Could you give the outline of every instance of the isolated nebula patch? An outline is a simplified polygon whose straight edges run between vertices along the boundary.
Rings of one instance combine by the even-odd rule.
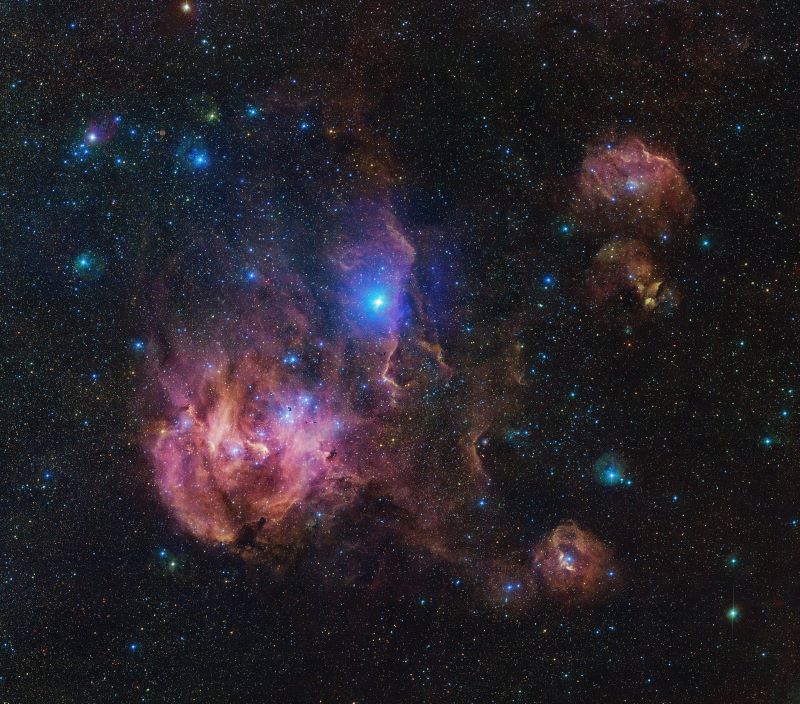
[[[574,603],[588,602],[597,599],[607,592],[615,575],[612,563],[611,552],[607,546],[590,532],[581,528],[572,520],[560,525],[538,544],[534,552],[533,569],[545,590],[555,597]]]
[[[660,308],[673,308],[679,301],[679,295],[675,289],[665,282],[663,274],[656,263],[651,249],[644,243],[634,240],[612,240],[603,246],[595,257],[587,275],[587,284],[592,304],[602,311],[634,315],[648,313]]]
[[[574,210],[587,229],[595,230],[602,235],[629,234],[646,239],[656,239],[688,222],[695,207],[695,198],[683,173],[674,158],[659,152],[635,137],[629,137],[618,142],[610,141],[599,145],[586,154],[579,173],[574,205]]]

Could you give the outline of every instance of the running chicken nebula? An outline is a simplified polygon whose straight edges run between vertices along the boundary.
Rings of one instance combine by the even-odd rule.
[[[589,151],[583,162],[580,170],[574,204],[575,211],[587,228],[594,230],[600,235],[628,234],[646,239],[656,239],[687,223],[695,207],[695,199],[684,175],[673,157],[663,154],[634,137],[627,137],[617,142],[612,139]]]
[[[491,488],[475,449],[475,421],[494,422],[484,399],[486,388],[498,388],[483,366],[469,370],[470,383],[448,387],[454,373],[425,315],[425,305],[415,285],[415,252],[395,214],[383,203],[363,203],[343,219],[348,236],[340,235],[337,246],[321,256],[332,272],[331,292],[317,301],[300,277],[275,262],[252,289],[244,289],[229,309],[240,311],[200,344],[172,335],[155,367],[163,411],[146,438],[160,498],[182,532],[277,570],[292,564],[306,547],[331,564],[345,562],[344,580],[382,573],[388,543],[416,555],[417,562],[456,571],[487,600],[527,608],[540,593],[580,600],[599,593],[597,572],[607,560],[601,542],[567,523],[537,548],[537,568],[527,573],[517,545],[488,559],[478,554],[455,528]],[[455,393],[465,411],[461,419],[446,402],[432,406],[423,399]],[[553,569],[551,544],[571,551],[563,574]],[[322,305],[329,305],[332,323],[321,327]],[[521,387],[508,369],[509,390]],[[426,440],[419,428],[439,429]]]
[[[0,529],[0,704],[120,703],[155,704],[800,704],[800,590],[792,568],[800,554],[800,376],[798,357],[800,272],[799,21],[793,3],[725,0],[238,1],[4,2],[2,6],[2,335],[3,424]]]
[[[327,246],[302,254],[314,278],[277,250],[249,253],[265,263],[242,289],[233,289],[224,324],[212,323],[187,341],[183,335],[156,335],[169,341],[154,367],[163,411],[146,437],[160,499],[183,533],[277,570],[295,563],[306,549],[346,582],[366,579],[402,586],[403,574],[389,555],[409,553],[417,564],[462,575],[464,583],[490,601],[528,608],[541,593],[578,600],[601,594],[596,573],[608,559],[601,542],[568,522],[536,548],[537,568],[525,569],[532,545],[517,543],[501,524],[480,526],[465,535],[458,527],[492,494],[492,477],[484,469],[477,447],[479,435],[501,424],[515,406],[523,383],[521,348],[517,344],[475,364],[463,350],[450,358],[427,314],[428,305],[417,280],[419,264],[413,239],[392,206],[403,190],[379,141],[357,124],[359,163],[370,164],[370,187],[360,189],[322,225]],[[650,296],[655,271],[637,244],[610,254],[610,270],[598,296],[609,298],[631,284],[639,296]],[[571,547],[563,575],[552,568],[552,543]],[[475,548],[476,536],[498,546],[489,554]],[[617,281],[633,273],[639,278],[632,284]],[[285,109],[278,99],[272,110]]]

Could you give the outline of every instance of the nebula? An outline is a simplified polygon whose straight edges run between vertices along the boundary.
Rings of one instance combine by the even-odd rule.
[[[682,171],[674,158],[660,153],[637,138],[630,137],[617,142],[609,141],[588,152],[581,166],[573,207],[586,229],[595,231],[601,235],[629,234],[646,239],[658,238],[689,221],[695,205],[695,198]]]
[[[607,313],[627,314],[635,318],[660,308],[665,309],[673,307],[680,300],[677,291],[667,284],[650,248],[641,242],[634,240],[612,240],[603,246],[595,257],[587,274],[587,284],[591,301],[598,309]]]
[[[433,513],[424,508],[430,483],[407,476],[412,466],[423,466],[415,437],[406,428],[419,407],[406,393],[426,380],[445,379],[448,371],[438,344],[427,335],[424,312],[415,294],[413,273],[414,249],[405,238],[399,221],[384,204],[367,203],[347,214],[338,246],[320,254],[321,261],[331,273],[331,284],[315,297],[309,284],[284,263],[276,251],[263,258],[273,264],[229,296],[226,320],[190,337],[169,334],[152,372],[157,382],[161,412],[144,441],[151,457],[159,496],[182,530],[205,542],[224,546],[251,559],[283,564],[311,542],[346,543],[359,553],[337,521],[349,520],[358,505],[379,512],[395,501],[398,515],[410,515],[431,526]],[[404,528],[408,541],[434,548],[439,540],[435,530],[415,532],[411,519]],[[401,394],[406,398],[402,410],[398,405]],[[411,498],[409,486],[419,491]]]
[[[170,368],[165,375],[171,413],[154,434],[151,449],[156,468],[159,491],[183,528],[205,541],[231,544],[274,540],[281,530],[280,541],[286,540],[286,531],[296,532],[302,521],[334,500],[341,492],[340,484],[349,476],[341,458],[341,436],[350,420],[320,390],[306,388],[278,359],[247,354],[238,360],[225,359],[185,366],[179,373]],[[243,541],[245,526],[261,522],[263,532]]]
[[[566,523],[535,548],[536,565],[527,569],[530,546],[517,545],[504,525],[475,523],[476,505],[481,511],[492,488],[475,445],[481,431],[514,405],[508,399],[495,409],[485,398],[500,383],[519,388],[513,353],[503,380],[496,377],[494,364],[462,367],[459,384],[448,384],[455,375],[428,319],[414,271],[416,253],[399,220],[385,201],[365,201],[341,214],[334,246],[316,254],[329,283],[314,287],[272,250],[258,275],[230,294],[224,320],[212,320],[192,334],[170,332],[154,337],[151,373],[156,382],[159,412],[145,437],[159,498],[182,532],[277,571],[299,563],[304,553],[314,556],[307,564],[329,579],[370,584],[386,593],[402,589],[411,563],[419,574],[449,572],[491,603],[527,610],[542,593],[577,600],[600,594],[601,573],[609,554],[596,537]],[[485,542],[497,545],[487,553],[479,546]]]
[[[530,569],[531,543],[520,545],[500,516],[495,524],[482,520],[492,483],[476,446],[483,432],[514,411],[516,391],[524,385],[519,344],[482,360],[471,360],[466,350],[448,360],[417,279],[417,254],[412,238],[393,206],[397,184],[383,144],[356,123],[333,119],[331,141],[350,136],[361,162],[371,165],[366,180],[319,221],[321,248],[302,248],[308,238],[300,231],[290,255],[276,245],[249,246],[244,283],[220,294],[221,315],[205,310],[205,320],[189,330],[168,320],[158,322],[151,356],[159,412],[145,436],[159,498],[182,532],[274,570],[301,564],[321,577],[401,589],[411,563],[419,574],[448,572],[493,603],[528,608],[541,593],[578,600],[600,594],[601,574],[610,558],[601,541],[569,522],[533,548],[537,563]],[[592,285],[600,304],[630,287],[648,308],[661,283],[644,245],[615,242],[599,254]],[[241,269],[222,278],[242,280]],[[261,110],[286,110],[280,102]]]
[[[116,136],[121,120],[119,116],[104,115],[91,120],[84,134],[84,144],[91,146],[105,144],[109,142]]]
[[[539,579],[543,588],[554,597],[573,603],[593,601],[607,592],[615,575],[612,565],[612,557],[609,548],[590,532],[582,529],[572,520],[560,525],[538,544],[534,551],[533,564],[533,572]]]

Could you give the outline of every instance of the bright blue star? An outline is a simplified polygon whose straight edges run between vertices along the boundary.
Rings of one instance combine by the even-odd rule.
[[[380,320],[384,320],[389,310],[391,301],[390,295],[383,288],[369,290],[363,300],[363,305],[367,314],[371,317]]]
[[[196,169],[203,169],[210,164],[210,159],[208,153],[200,149],[194,149],[189,153],[188,158],[192,166]]]
[[[104,268],[104,263],[102,258],[89,251],[78,254],[73,261],[72,268],[74,273],[81,279],[87,281],[93,281],[97,279],[102,275]]]
[[[601,484],[608,487],[615,486],[628,486],[632,485],[632,480],[625,475],[625,470],[623,460],[613,452],[603,454],[595,463],[594,468],[595,479]]]

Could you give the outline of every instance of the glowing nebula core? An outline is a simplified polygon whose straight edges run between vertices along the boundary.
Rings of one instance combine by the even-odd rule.
[[[337,485],[347,475],[336,449],[344,429],[341,412],[325,396],[307,388],[278,358],[260,358],[249,354],[238,360],[224,360],[167,370],[162,378],[171,403],[168,415],[153,435],[150,450],[158,470],[156,474],[160,494],[184,529],[208,542],[231,543],[245,539],[259,541],[277,538],[285,542],[288,533],[296,532],[306,519],[341,493]],[[243,536],[243,528],[262,520],[263,535]]]
[[[582,529],[574,522],[570,521],[557,526],[537,547],[534,553],[534,572],[540,579],[544,588],[552,595],[570,602],[581,602],[592,601],[605,593],[611,584],[614,574],[610,549],[590,532]]]
[[[182,530],[208,543],[225,545],[238,554],[275,564],[312,542],[319,527],[329,529],[368,493],[384,500],[408,502],[407,482],[396,481],[415,456],[410,442],[400,450],[411,407],[401,415],[397,399],[413,386],[414,371],[406,372],[402,362],[428,356],[438,370],[438,348],[422,338],[406,292],[413,284],[411,269],[415,254],[395,217],[382,205],[367,204],[349,216],[347,233],[326,256],[331,266],[334,296],[321,299],[335,315],[325,331],[316,328],[324,316],[309,286],[284,263],[277,263],[232,296],[227,321],[196,337],[196,344],[167,333],[166,354],[153,354],[161,413],[146,439],[161,500]]]
[[[679,300],[677,292],[664,282],[664,277],[656,263],[649,247],[643,243],[635,240],[612,240],[604,245],[595,257],[587,275],[587,282],[592,303],[600,308],[608,310],[616,307],[620,311],[632,313],[646,313],[665,305],[674,306]]]
[[[695,205],[695,198],[684,175],[673,158],[659,153],[637,138],[630,137],[616,143],[608,142],[587,153],[580,170],[574,209],[588,226],[592,226],[604,234],[617,234],[620,230],[643,238],[654,239],[689,221]]]

